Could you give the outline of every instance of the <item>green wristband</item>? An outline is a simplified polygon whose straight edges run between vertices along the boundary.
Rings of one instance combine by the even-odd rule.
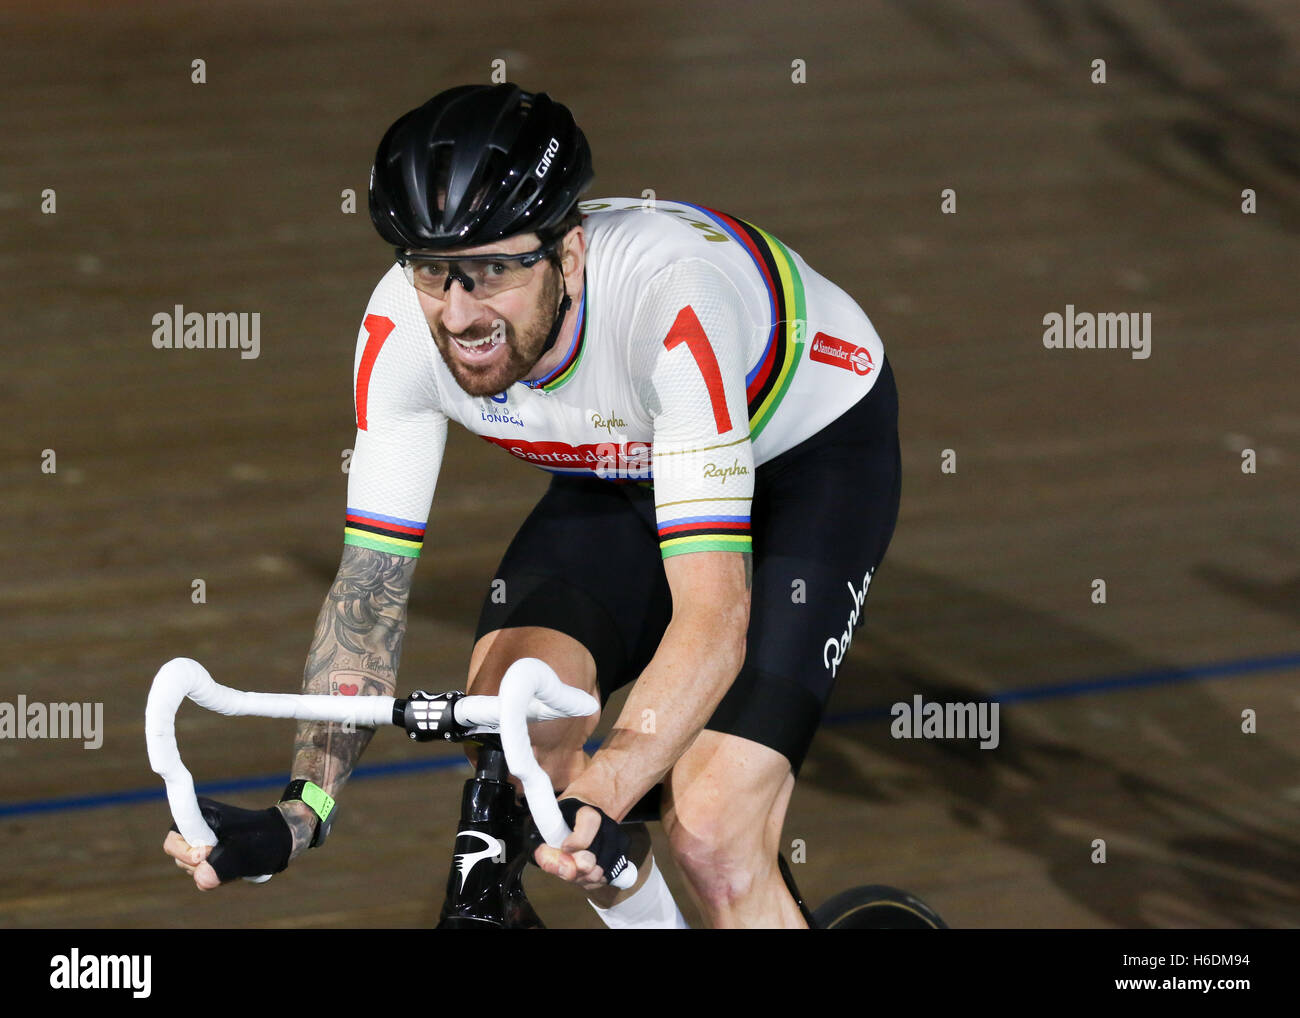
[[[306,779],[293,779],[287,786],[280,801],[302,801],[317,815],[317,826],[310,845],[313,849],[323,843],[331,830],[336,801],[318,785]]]

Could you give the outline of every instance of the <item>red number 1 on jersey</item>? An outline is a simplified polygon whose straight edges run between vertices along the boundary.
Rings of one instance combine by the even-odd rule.
[[[383,316],[367,315],[362,323],[367,333],[367,340],[357,372],[355,397],[357,425],[360,430],[368,430],[368,390],[375,362],[384,343],[395,327],[391,319]]]
[[[665,348],[671,350],[684,342],[694,358],[703,378],[710,398],[718,433],[723,434],[731,430],[732,425],[725,399],[725,394],[717,360],[701,324],[691,306],[687,305],[681,309],[664,341]]]

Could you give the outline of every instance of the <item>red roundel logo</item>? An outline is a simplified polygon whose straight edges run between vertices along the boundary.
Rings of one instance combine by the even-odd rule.
[[[840,339],[819,332],[814,336],[809,356],[813,360],[856,372],[860,375],[865,375],[872,371],[874,366],[870,353],[866,349]]]

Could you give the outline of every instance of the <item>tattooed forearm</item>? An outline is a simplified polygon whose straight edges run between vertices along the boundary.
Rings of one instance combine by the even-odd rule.
[[[331,695],[394,695],[411,581],[417,560],[349,545],[344,548],[340,569],[319,615],[306,664],[303,692]],[[336,798],[373,734],[373,729],[314,722],[301,722],[295,740],[292,775],[313,781]],[[294,835],[295,856],[310,840],[314,826],[310,812],[282,809]]]
[[[295,857],[308,848],[315,832],[317,819],[314,813],[301,802],[281,802],[276,805],[290,828],[292,840],[291,858]]]
[[[352,658],[352,666],[381,672],[391,665],[390,679],[394,679],[405,629],[406,605],[416,560],[349,545],[345,547],[339,571],[320,615],[308,658],[304,688],[313,692],[331,693],[338,691],[328,687],[332,668],[338,666],[343,658]]]

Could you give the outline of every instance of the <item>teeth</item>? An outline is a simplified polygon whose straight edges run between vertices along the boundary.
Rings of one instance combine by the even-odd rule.
[[[470,341],[457,339],[456,342],[467,349],[476,349],[492,343],[492,337],[488,336],[478,340]]]

